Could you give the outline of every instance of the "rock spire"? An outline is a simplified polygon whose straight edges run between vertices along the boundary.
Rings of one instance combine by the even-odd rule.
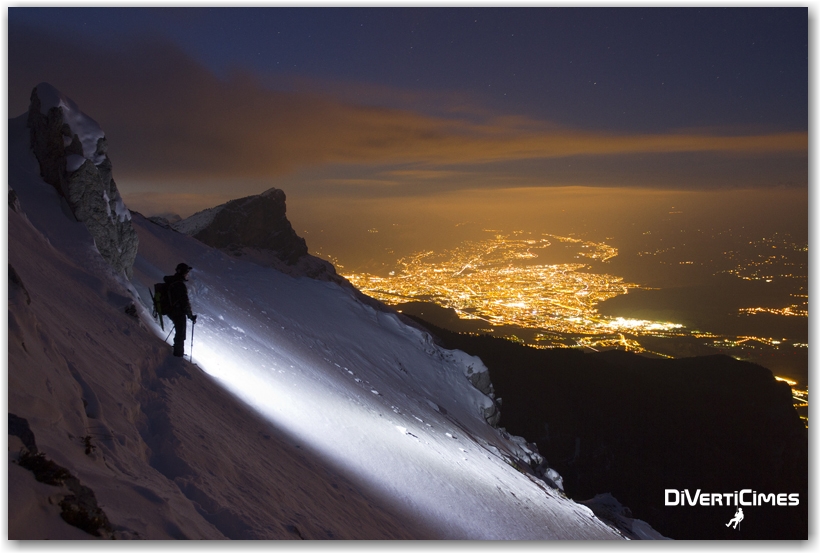
[[[130,214],[122,200],[112,175],[112,165],[107,153],[107,144],[105,136],[98,124],[82,112],[74,102],[47,83],[40,83],[32,92],[28,116],[31,146],[39,163],[41,176],[65,198],[75,218],[86,225],[102,257],[118,272],[124,272],[130,279],[138,247],[138,237],[132,226]]]

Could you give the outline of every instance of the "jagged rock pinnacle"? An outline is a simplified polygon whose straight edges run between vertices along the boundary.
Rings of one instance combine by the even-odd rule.
[[[32,92],[27,122],[30,132],[31,147],[39,163],[41,176],[65,198],[77,220],[86,225],[101,255],[117,272],[122,271],[130,278],[138,247],[137,235],[131,224],[130,214],[123,203],[112,174],[112,166],[107,154],[107,142],[98,124],[79,110],[76,104],[48,83],[40,83]]]

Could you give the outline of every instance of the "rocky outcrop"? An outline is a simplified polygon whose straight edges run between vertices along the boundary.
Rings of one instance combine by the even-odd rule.
[[[17,193],[13,189],[9,189],[8,200],[9,208],[13,210],[14,212],[18,213],[22,213],[22,210]]]
[[[10,303],[14,301],[17,296],[24,298],[26,305],[31,305],[31,297],[21,278],[12,265],[8,263],[8,294]]]
[[[137,235],[131,224],[131,217],[122,200],[112,175],[112,164],[107,155],[107,143],[104,134],[96,122],[81,112],[75,103],[47,83],[41,83],[33,90],[28,115],[28,123],[32,149],[39,163],[41,176],[65,198],[76,219],[86,225],[102,257],[118,272],[123,272],[130,278],[138,247]]]
[[[80,529],[93,536],[110,538],[114,530],[106,514],[99,506],[94,491],[85,485],[67,469],[47,458],[44,453],[38,451],[35,437],[27,420],[9,412],[9,436],[19,437],[21,446],[19,455],[12,455],[12,462],[32,472],[37,481],[61,489],[57,492],[61,498],[58,504],[61,510],[60,515],[65,522]],[[89,448],[95,448],[90,443],[86,447],[86,455],[90,454]]]
[[[205,244],[219,249],[233,256],[245,259],[260,265],[271,267],[295,277],[305,276],[313,279],[336,282],[344,286],[350,286],[348,282],[337,274],[332,264],[309,254],[305,240],[296,234],[286,215],[286,198],[283,190],[272,188],[260,194],[233,200],[219,206],[204,210],[172,225],[175,230],[192,236]]]
[[[598,494],[592,499],[579,502],[590,508],[596,516],[631,540],[668,540],[648,524],[642,520],[633,518],[631,510],[623,505],[610,493]]]
[[[198,240],[213,247],[230,251],[238,251],[244,248],[252,248],[273,252],[279,260],[288,265],[294,265],[309,252],[305,240],[297,235],[286,216],[285,192],[273,187],[259,195],[232,200],[219,207],[208,211],[216,211],[209,223],[191,235]]]

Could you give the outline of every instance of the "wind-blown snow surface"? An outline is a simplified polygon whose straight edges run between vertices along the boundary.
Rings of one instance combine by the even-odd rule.
[[[141,245],[131,284],[112,272],[98,255],[85,228],[68,216],[55,190],[40,179],[24,133],[10,124],[9,185],[18,193],[24,216],[9,209],[9,260],[25,287],[25,294],[9,285],[9,412],[28,419],[40,449],[91,488],[120,538],[347,539],[619,539],[619,535],[582,507],[508,464],[511,457],[524,455],[512,441],[485,423],[480,411],[490,401],[469,383],[463,371],[475,358],[437,348],[426,334],[403,324],[396,316],[365,306],[335,284],[291,277],[270,269],[233,259],[192,239],[134,216]],[[148,287],[182,261],[194,266],[189,289],[194,311],[200,316],[193,337],[193,365],[171,356],[162,332],[141,304],[136,319],[123,312],[135,292],[147,303]],[[9,538],[90,538],[59,519],[59,489],[36,482],[31,473],[14,464],[20,441],[9,438]],[[86,435],[97,448],[87,455],[83,441]],[[191,352],[190,328],[185,353]]]

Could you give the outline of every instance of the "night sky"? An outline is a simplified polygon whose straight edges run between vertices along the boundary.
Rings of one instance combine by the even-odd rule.
[[[464,8],[302,8],[202,9],[8,8],[9,118],[25,113],[31,89],[42,80],[54,85],[100,123],[108,137],[115,178],[129,206],[147,213],[174,212],[183,214],[277,186],[305,207],[311,198],[413,198],[478,191],[574,186],[673,190],[808,189],[808,8],[553,8],[531,7],[518,9]]]

